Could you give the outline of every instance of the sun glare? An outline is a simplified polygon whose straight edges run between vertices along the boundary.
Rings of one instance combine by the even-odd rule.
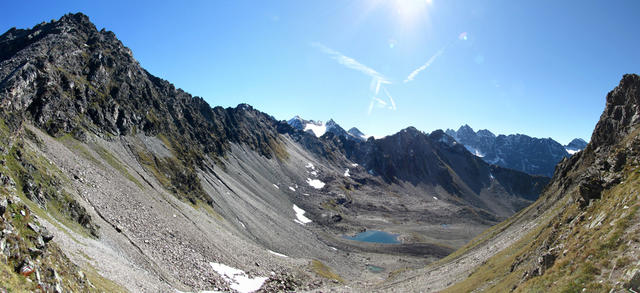
[[[425,17],[427,12],[429,8],[432,4],[432,0],[393,0],[393,8],[398,16],[400,21],[405,24],[410,24],[416,21],[421,17]]]

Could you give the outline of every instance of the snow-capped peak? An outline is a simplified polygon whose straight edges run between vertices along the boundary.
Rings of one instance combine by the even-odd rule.
[[[322,121],[306,120],[297,115],[291,119],[287,121],[288,124],[297,129],[313,133],[316,137],[320,137],[326,133],[330,132],[337,136],[343,136],[349,139],[366,140],[368,137],[361,132],[356,128],[352,128],[347,132],[338,124],[332,119],[324,123]]]

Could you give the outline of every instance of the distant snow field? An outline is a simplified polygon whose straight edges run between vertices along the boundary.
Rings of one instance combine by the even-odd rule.
[[[260,277],[250,278],[244,271],[222,264],[210,262],[211,267],[220,275],[221,275],[224,280],[229,283],[230,288],[242,293],[248,293],[256,291],[260,288],[267,279],[267,277]]]
[[[317,189],[320,189],[324,187],[325,185],[325,183],[317,179],[315,179],[307,178],[307,183],[311,186]]]
[[[350,173],[349,169],[345,169],[347,170],[344,172],[344,177],[350,177],[349,171]]]
[[[293,207],[294,212],[295,210],[297,220],[294,220],[294,221],[302,225],[312,222],[313,221],[305,216],[304,217],[305,211],[294,204]]]

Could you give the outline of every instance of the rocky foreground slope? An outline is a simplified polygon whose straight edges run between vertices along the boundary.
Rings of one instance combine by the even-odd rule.
[[[192,96],[144,70],[111,31],[98,31],[84,14],[69,14],[56,21],[40,24],[31,29],[12,29],[0,36],[0,111],[2,135],[2,202],[6,199],[2,215],[2,284],[11,290],[108,291],[160,292],[206,290],[238,291],[267,290],[312,290],[367,291],[383,280],[442,258],[490,226],[520,210],[535,200],[549,179],[490,165],[473,155],[441,131],[427,134],[410,127],[385,139],[365,141],[330,132],[319,138],[243,104],[235,108],[210,107],[202,98]],[[399,244],[378,244],[353,241],[343,237],[365,230],[381,230],[398,234]]]

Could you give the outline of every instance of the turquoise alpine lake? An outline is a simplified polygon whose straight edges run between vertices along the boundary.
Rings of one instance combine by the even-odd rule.
[[[377,230],[367,230],[359,233],[354,236],[343,236],[343,238],[356,241],[376,243],[391,244],[397,244],[402,243],[397,239],[399,235]]]

